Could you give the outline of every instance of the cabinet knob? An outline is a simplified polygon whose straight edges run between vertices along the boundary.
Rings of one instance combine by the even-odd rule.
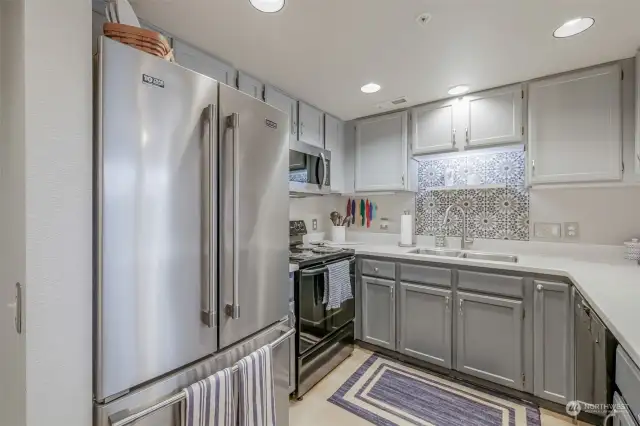
[[[468,127],[466,128],[465,129],[465,136],[466,144],[469,145],[469,131]]]
[[[454,127],[453,132],[453,136],[452,134],[453,138],[452,145],[454,148],[456,145],[456,130]]]
[[[539,284],[537,286],[537,291],[540,292],[544,290],[544,289],[543,285]]]

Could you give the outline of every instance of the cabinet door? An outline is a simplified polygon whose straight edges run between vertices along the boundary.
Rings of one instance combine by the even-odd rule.
[[[640,51],[636,56],[636,81],[635,79],[636,87],[636,123],[635,146],[635,157],[634,161],[635,165],[635,172],[640,174]]]
[[[451,368],[452,359],[452,324],[451,303],[452,291],[420,285],[400,283],[400,311],[399,315],[400,329],[399,349],[402,353],[442,367]]]
[[[522,301],[469,293],[459,292],[457,298],[458,319],[457,324],[457,370],[493,382],[519,390],[524,390],[523,361],[523,310]]]
[[[263,83],[256,79],[240,71],[238,73],[238,89],[243,92],[253,97],[258,99],[263,100],[263,91],[264,87]]]
[[[199,73],[210,77],[225,84],[235,87],[235,70],[229,65],[217,59],[212,57],[197,49],[175,38],[173,42],[174,50],[174,55],[177,63],[183,66]]]
[[[454,105],[458,102],[455,100],[447,100],[449,101],[435,103],[412,109],[413,154],[417,155],[445,151],[455,149],[456,141],[456,131],[454,123]]]
[[[574,365],[573,324],[572,306],[569,285],[563,283],[540,281],[535,280],[534,284],[535,288],[534,299],[534,392],[536,396],[562,404],[565,404],[574,399]]]
[[[620,180],[622,175],[621,69],[618,64],[573,73],[531,83],[529,87],[529,156],[531,163],[530,176],[532,184],[549,183]]]
[[[289,115],[290,138],[290,142],[294,142],[298,140],[298,115],[297,100],[294,99],[288,96],[271,86],[267,85],[265,88],[265,102],[274,107],[279,109]]]
[[[299,119],[299,140],[306,143],[316,146],[320,148],[324,148],[324,116],[323,112],[303,102],[299,102],[299,109],[298,113]]]
[[[362,310],[363,317],[362,332],[364,341],[384,348],[395,350],[395,282],[393,281],[366,277],[362,277]]]
[[[331,152],[331,191],[335,193],[343,193],[345,190],[345,150],[343,138],[344,128],[344,123],[336,118],[325,114],[325,148]]]
[[[524,92],[521,85],[515,85],[507,87],[491,90],[466,96],[465,101],[467,108],[468,127],[465,131],[465,143],[469,147],[519,142],[523,142],[523,134],[522,121]]]
[[[355,191],[371,191],[402,190],[406,188],[408,168],[407,122],[408,112],[401,112],[358,121],[356,125],[355,170]]]

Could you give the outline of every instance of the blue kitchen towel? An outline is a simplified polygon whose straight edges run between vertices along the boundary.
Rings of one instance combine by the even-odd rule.
[[[238,378],[239,390],[238,400],[239,426],[276,426],[276,420],[272,355],[271,345],[266,345],[241,360],[237,364],[239,376]]]
[[[184,392],[186,393],[186,403],[184,406],[184,426],[235,426],[234,396],[233,381],[233,372],[231,368],[226,368],[205,379],[198,382],[186,388]]]
[[[323,301],[323,304],[326,304],[326,310],[336,309],[340,308],[343,302],[353,298],[351,289],[350,270],[350,262],[347,260],[327,265],[328,273],[325,275],[328,281],[325,285]]]

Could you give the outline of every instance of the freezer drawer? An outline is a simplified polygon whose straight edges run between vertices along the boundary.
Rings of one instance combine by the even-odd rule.
[[[187,386],[210,375],[219,370],[231,366],[240,359],[259,348],[277,339],[290,330],[288,319],[270,328],[257,336],[216,355],[163,379],[107,404],[94,404],[94,426],[110,426],[115,422],[153,406],[178,393]],[[274,376],[276,392],[276,414],[278,426],[288,426],[290,359],[290,351],[289,346],[294,344],[295,334],[273,349],[274,363]],[[180,426],[180,407],[182,403],[176,403],[155,412],[133,424],[137,426]]]

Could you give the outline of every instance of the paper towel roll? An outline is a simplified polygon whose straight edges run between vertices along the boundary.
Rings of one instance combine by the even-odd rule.
[[[409,245],[413,244],[413,218],[411,214],[405,214],[401,216],[401,238],[400,243],[403,245]]]

